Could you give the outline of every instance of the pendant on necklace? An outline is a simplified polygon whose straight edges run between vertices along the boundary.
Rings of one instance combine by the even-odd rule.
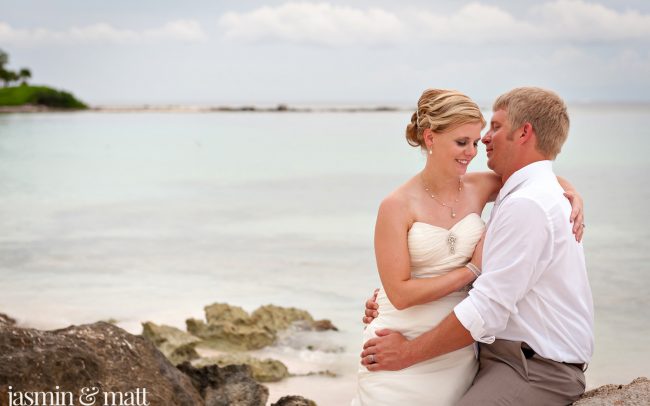
[[[457,238],[454,234],[450,232],[447,239],[447,243],[449,247],[449,251],[451,255],[455,254],[455,243],[456,245]]]
[[[456,215],[455,211],[453,207],[450,207],[451,211],[451,217],[454,218],[456,217]]]

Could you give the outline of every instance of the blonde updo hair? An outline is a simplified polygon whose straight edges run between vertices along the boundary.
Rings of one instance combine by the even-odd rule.
[[[406,138],[408,143],[412,146],[426,148],[423,133],[428,128],[435,132],[439,133],[451,130],[464,124],[480,122],[484,128],[486,123],[478,105],[467,96],[459,92],[453,90],[435,89],[427,89],[421,96],[418,102],[416,112],[411,116],[411,123],[406,126]]]

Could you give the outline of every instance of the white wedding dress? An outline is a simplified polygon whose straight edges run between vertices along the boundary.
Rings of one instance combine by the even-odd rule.
[[[479,366],[475,356],[474,345],[470,346],[411,366],[399,371],[386,371],[370,372],[361,364],[358,374],[358,386],[356,396],[352,402],[352,406],[406,405],[410,406],[427,405],[454,405],[470,386]],[[486,226],[478,214],[472,213],[460,220],[450,230],[425,223],[415,222],[408,233],[408,245],[411,263],[411,278],[437,277],[467,263],[473,254],[474,249]],[[448,316],[455,306],[467,296],[467,292],[456,292],[435,301],[398,311],[389,301],[383,289],[380,289],[377,298],[379,309],[379,316],[368,325],[363,334],[364,342],[374,337],[376,330],[387,328],[401,332],[407,339],[412,339],[431,329]]]

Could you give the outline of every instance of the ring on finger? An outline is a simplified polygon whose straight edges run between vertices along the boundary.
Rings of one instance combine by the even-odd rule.
[[[368,359],[369,363],[374,364],[372,363],[376,363],[375,356],[374,354],[370,354],[368,357]]]

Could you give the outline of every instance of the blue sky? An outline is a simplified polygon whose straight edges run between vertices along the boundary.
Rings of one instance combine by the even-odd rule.
[[[650,102],[650,1],[596,1],[574,0],[532,1],[329,1],[325,2],[259,1],[228,2],[222,1],[72,1],[0,0],[0,47],[10,54],[10,68],[31,67],[35,82],[64,88],[93,104],[185,103],[190,104],[413,104],[423,89],[430,87],[455,88],[485,103],[514,86],[534,85],[552,88],[570,101]]]

